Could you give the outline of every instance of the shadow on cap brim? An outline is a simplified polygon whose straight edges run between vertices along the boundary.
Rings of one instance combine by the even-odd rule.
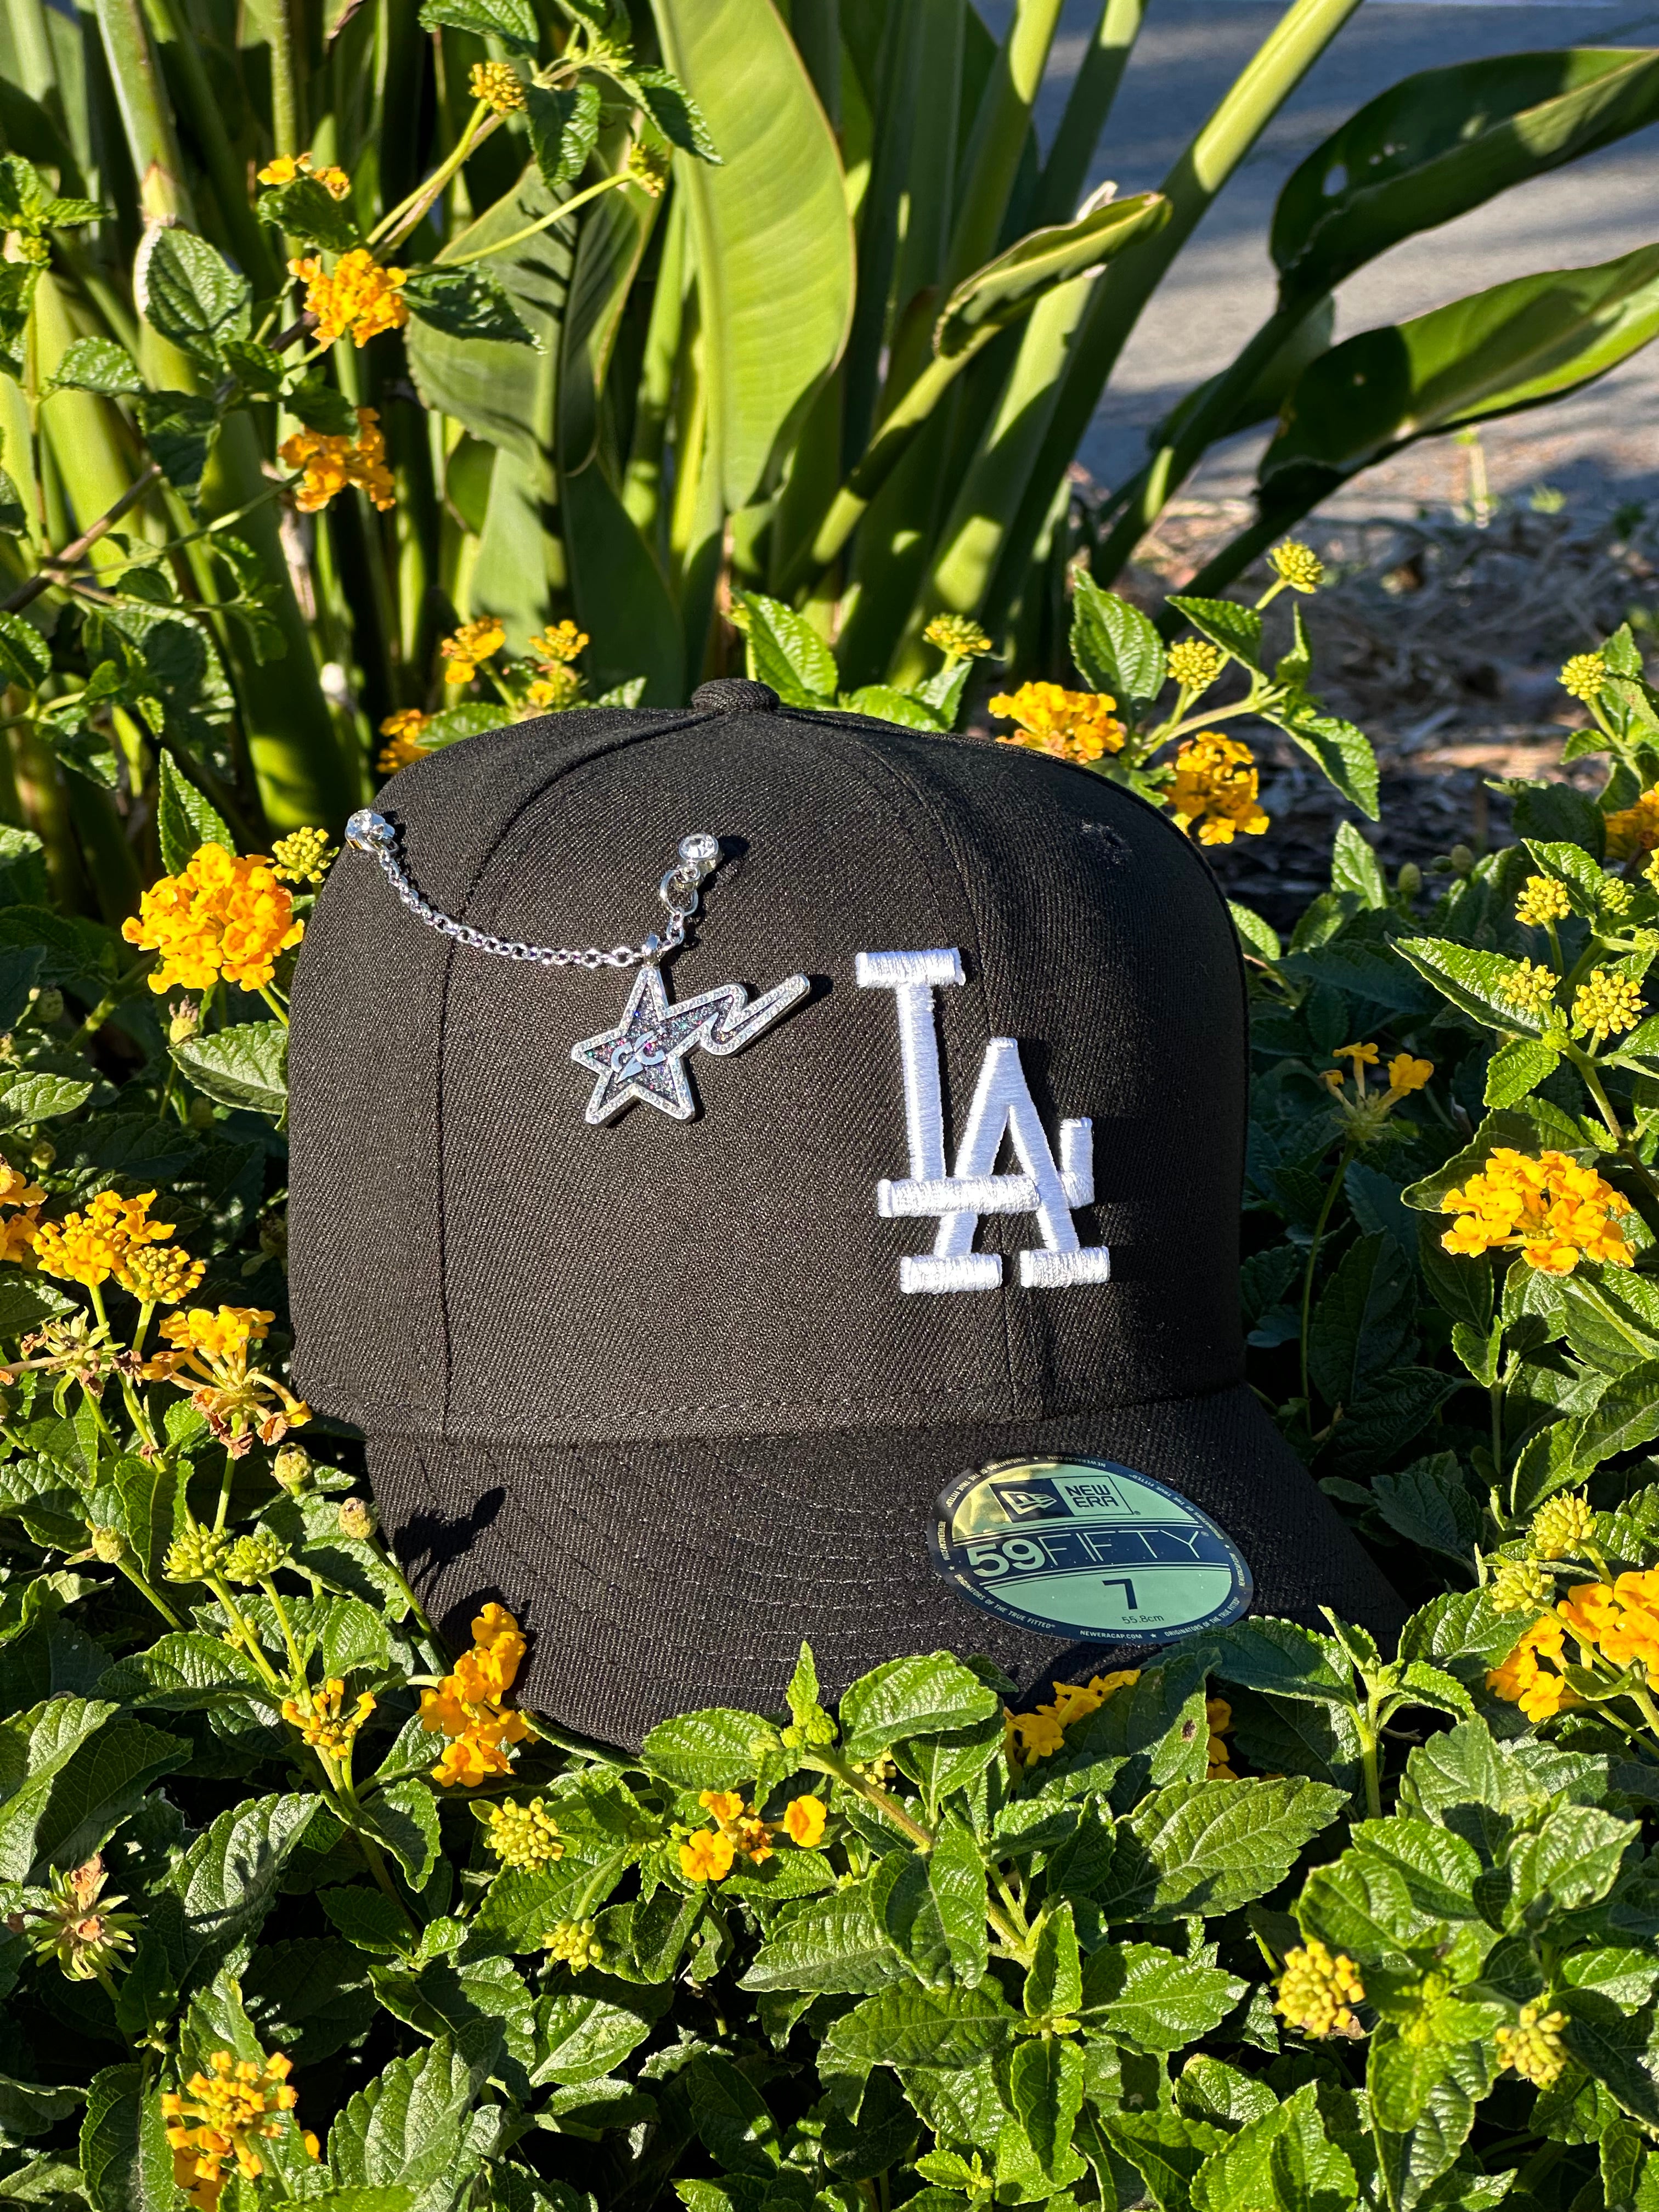
[[[1016,1626],[963,1598],[931,1565],[927,1534],[938,1495],[960,1472],[1001,1460],[1083,1455],[1116,1462],[1164,1483],[1214,1518],[1243,1557],[1255,1585],[1251,1610],[1320,1626],[1324,1604],[1389,1640],[1405,1616],[1400,1601],[1245,1387],[1212,1395],[1005,1425],[569,1447],[371,1438],[370,1474],[394,1546],[430,1614],[458,1647],[479,1603],[495,1598],[518,1616],[532,1642],[515,1696],[569,1730],[634,1749],[653,1724],[678,1711],[716,1705],[779,1712],[802,1639],[811,1643],[827,1697],[884,1660],[936,1648],[992,1659],[1025,1692],[1153,1648],[1075,1644]]]

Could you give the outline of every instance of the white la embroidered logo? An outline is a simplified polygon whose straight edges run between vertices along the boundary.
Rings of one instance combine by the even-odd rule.
[[[1065,1119],[1060,1123],[1058,1166],[1024,1076],[1017,1040],[998,1036],[988,1041],[953,1170],[947,1170],[933,990],[966,981],[960,954],[954,950],[860,952],[855,973],[860,987],[894,992],[902,1054],[910,1173],[906,1179],[879,1182],[876,1206],[882,1218],[939,1217],[939,1224],[932,1255],[901,1258],[900,1286],[904,1292],[992,1290],[1002,1281],[1002,1258],[972,1249],[980,1217],[989,1212],[1035,1214],[1043,1246],[1020,1252],[1020,1282],[1029,1288],[1058,1288],[1109,1279],[1109,1249],[1081,1245],[1071,1212],[1094,1201],[1092,1129],[1088,1119]],[[1014,1146],[1023,1173],[997,1174],[994,1166],[1006,1134]]]

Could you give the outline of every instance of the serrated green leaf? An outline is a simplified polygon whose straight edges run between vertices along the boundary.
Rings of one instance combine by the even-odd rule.
[[[649,1766],[684,1789],[726,1790],[740,1784],[757,1773],[763,1747],[776,1733],[762,1716],[733,1709],[713,1708],[679,1716],[659,1724],[646,1736],[641,1751]]]
[[[450,27],[498,39],[515,51],[535,54],[539,44],[539,31],[532,0],[422,0],[419,18],[422,29]]]
[[[866,1994],[908,1978],[878,1917],[868,1883],[850,1887],[791,1911],[761,1945],[740,1985],[753,1991],[805,1990],[836,1994]]]
[[[1154,1944],[1109,1945],[1091,1954],[1082,1976],[1080,2008],[1086,2028],[1103,2031],[1147,2054],[1174,2051],[1194,2043],[1218,2027],[1244,1996],[1247,1984],[1230,1974],[1195,1959],[1178,1957]]]
[[[173,1058],[188,1081],[220,1103],[258,1112],[279,1121],[286,1115],[288,1098],[287,1070],[288,1032],[279,1023],[264,1022],[234,1025],[220,1030],[201,1034],[171,1047]]]
[[[1344,1793],[1328,1785],[1295,1777],[1271,1781],[1211,1782],[1176,1784],[1158,1792],[1121,1824],[1109,1877],[1095,1895],[1108,1920],[1161,1923],[1200,1913],[1216,1917],[1264,1894],[1283,1879],[1304,1844],[1336,1818],[1346,1802]]]
[[[413,316],[437,331],[459,338],[508,343],[540,350],[540,340],[521,318],[504,287],[495,276],[476,264],[455,269],[437,264],[411,271],[401,292]]]
[[[997,1696],[965,1666],[948,1653],[936,1653],[888,1662],[855,1680],[844,1693],[838,1708],[844,1753],[850,1759],[864,1761],[883,1752],[903,1737],[938,1734],[987,1718],[999,1709]]]
[[[1070,644],[1073,657],[1086,684],[1124,702],[1147,702],[1156,698],[1165,680],[1165,654],[1162,639],[1149,618],[1129,602],[1098,586],[1085,570],[1076,572]]]

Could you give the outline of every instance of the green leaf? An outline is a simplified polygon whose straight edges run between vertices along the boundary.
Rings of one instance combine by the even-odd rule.
[[[141,394],[134,404],[138,424],[151,455],[170,483],[191,501],[197,495],[219,431],[222,411],[212,398],[175,391],[162,391]]]
[[[19,381],[26,375],[24,343],[40,272],[40,266],[27,263],[9,263],[0,266],[0,368]]]
[[[1083,2002],[1082,1965],[1073,1909],[1069,1903],[1064,1902],[1046,1911],[1040,1923],[1023,1994],[1024,2007],[1029,2018],[1040,2021],[1077,2014]]]
[[[193,1037],[170,1048],[174,1060],[188,1080],[207,1096],[225,1105],[248,1109],[279,1121],[286,1115],[288,1031],[280,1023],[271,1022],[240,1024]]]
[[[885,2064],[907,2073],[957,2072],[1006,2047],[1018,2016],[1012,2013],[994,1982],[987,1980],[975,1989],[924,1990],[909,1982],[878,1991],[833,2021],[821,2045],[819,2064],[822,2075],[849,2074],[861,2078],[874,2065]]]
[[[1075,572],[1070,650],[1086,685],[1128,703],[1155,699],[1165,680],[1165,654],[1162,639],[1150,619],[1131,603],[1098,586],[1085,569]]]
[[[47,382],[47,392],[70,388],[111,396],[136,394],[143,389],[143,379],[136,363],[125,347],[109,339],[91,337],[77,339],[66,348]]]
[[[337,200],[314,175],[300,174],[285,185],[261,189],[255,209],[259,221],[297,239],[334,252],[345,252],[362,245],[362,235],[347,201]]]
[[[880,684],[863,686],[850,693],[842,694],[836,703],[842,711],[893,724],[939,733],[948,729],[949,724],[942,714],[915,693]]]
[[[1086,2028],[1103,2031],[1137,2050],[1152,2054],[1179,2051],[1214,2030],[1246,1994],[1247,1985],[1237,1978],[1195,1958],[1180,1958],[1152,1944],[1109,1945],[1090,1955],[1082,1981],[1081,2008]]]
[[[1027,313],[1037,301],[1073,277],[1098,268],[1138,240],[1154,234],[1168,219],[1170,203],[1160,194],[1147,191],[1082,210],[1073,222],[1031,231],[958,283],[946,301],[933,331],[934,352],[948,357],[964,350],[980,333],[1006,326]]]
[[[188,1765],[191,1747],[180,1739],[128,1718],[101,1729],[82,1746],[56,1778],[33,1827],[33,1856],[25,1879],[44,1883],[52,1867],[69,1869],[80,1865],[104,1846],[116,1829],[137,1810],[156,1780]],[[16,1863],[9,1847],[3,1856],[6,1870]]]
[[[1352,1408],[1357,1391],[1370,1376],[1391,1368],[1414,1333],[1415,1300],[1412,1265],[1391,1236],[1359,1237],[1348,1249],[1317,1300],[1309,1333],[1309,1365],[1313,1382],[1328,1405]]]
[[[1229,908],[1240,937],[1243,943],[1265,959],[1276,962],[1282,957],[1283,948],[1279,937],[1264,918],[1249,908],[1229,899]]]
[[[160,759],[157,829],[163,867],[171,875],[184,870],[200,845],[211,842],[233,854],[236,849],[234,837],[225,822],[196,786],[186,778],[168,753],[163,752]]]
[[[1334,787],[1371,820],[1379,817],[1379,770],[1370,739],[1352,722],[1304,707],[1268,712],[1266,718],[1280,728],[1315,762]]]
[[[91,1737],[107,1724],[119,1709],[112,1703],[75,1697],[51,1698],[27,1711],[0,1723],[0,1773],[8,1793],[0,1803],[0,1881],[21,1881],[35,1858],[35,1832],[44,1817],[57,1780]]]
[[[32,690],[50,675],[52,669],[51,650],[36,628],[20,615],[0,613],[0,674],[8,683],[19,684]]]
[[[698,2136],[725,2172],[755,2175],[765,2181],[775,2172],[781,2160],[779,2127],[763,2097],[730,2060],[710,2051],[694,2061],[689,2085]]]
[[[1287,1696],[1352,1705],[1355,1696],[1348,1667],[1331,1639],[1291,1622],[1264,1615],[1248,1617],[1210,1641],[1211,1672],[1253,1689]]]
[[[432,1790],[424,1778],[410,1777],[380,1790],[364,1810],[367,1820],[403,1866],[413,1888],[422,1888],[439,1856],[441,1847],[437,1808]]]
[[[376,2015],[376,1999],[362,1956],[349,1943],[331,1938],[305,1937],[283,1941],[256,1951],[244,1977],[244,1996],[248,2014],[265,2049],[283,2049],[302,2064],[316,2063],[366,2034]]]
[[[1193,2212],[1241,2212],[1242,2207],[1273,2207],[1277,2212],[1347,2212],[1359,2199],[1352,2165],[1345,2152],[1330,2141],[1319,2112],[1318,2085],[1310,2081],[1269,2115],[1248,2124],[1206,2160],[1192,2185]]]
[[[715,1708],[683,1715],[659,1724],[647,1735],[641,1749],[649,1767],[685,1789],[726,1790],[754,1777],[776,1731],[761,1716],[732,1709]]]
[[[337,2116],[328,2136],[327,2164],[338,2187],[402,2187],[411,2191],[415,2207],[423,2206],[434,2184],[454,2173],[463,2149],[465,2121],[496,2059],[501,2037],[498,2023],[484,2021],[471,2024],[453,2037],[441,2035],[426,2050],[392,2062],[380,2076],[355,2094]],[[436,2194],[435,2202],[448,2202],[447,2192]]]
[[[866,1994],[908,1978],[876,1914],[871,1886],[866,1883],[850,1887],[791,1911],[761,1945],[740,1985],[751,1991],[802,1990],[836,1994]]]
[[[1641,126],[1659,113],[1659,70],[1651,53],[1621,49],[1580,49],[1486,57],[1409,76],[1365,105],[1304,159],[1280,191],[1268,240],[1285,299],[1314,299],[1402,240],[1480,206],[1508,187],[1554,168]]]
[[[1505,992],[1520,973],[1520,964],[1500,955],[1428,937],[1399,940],[1397,951],[1464,1014],[1485,1026],[1520,1032],[1534,1040],[1540,1034],[1540,1022]]]
[[[410,1924],[394,1900],[380,1891],[365,1887],[330,1887],[319,1892],[319,1900],[331,1923],[358,1948],[375,1953],[397,1954],[415,1940]]]
[[[1480,1504],[1462,1478],[1455,1455],[1447,1452],[1419,1459],[1395,1475],[1382,1472],[1371,1478],[1370,1493],[1385,1522],[1410,1543],[1455,1560],[1462,1566],[1469,1565],[1481,1534],[1483,1516]]]
[[[597,144],[601,105],[599,88],[590,80],[580,80],[574,85],[546,88],[532,84],[525,88],[526,112],[532,146],[538,170],[550,191],[558,197],[580,177]]]
[[[1538,272],[1500,284],[1397,325],[1372,329],[1332,348],[1303,371],[1285,422],[1263,457],[1259,471],[1264,513],[1299,514],[1352,476],[1419,438],[1488,420],[1571,392],[1604,374],[1659,333],[1659,246],[1650,246],[1596,266]]]
[[[1152,2202],[1163,2212],[1190,2212],[1192,2183],[1207,2157],[1229,2142],[1229,2133],[1222,2128],[1177,2112],[1152,2111],[1103,2112],[1099,2123],[1112,2146],[1145,2180]]]
[[[1185,595],[1171,595],[1169,604],[1187,617],[1200,635],[1254,671],[1263,672],[1261,617],[1255,611],[1233,601]]]
[[[997,1695],[948,1652],[890,1661],[855,1680],[844,1693],[838,1707],[843,1751],[848,1759],[867,1761],[904,1737],[939,1734],[988,1718],[999,1710]]]
[[[454,337],[473,340],[490,340],[539,349],[540,341],[522,318],[502,284],[493,274],[473,264],[459,269],[436,264],[410,271],[402,292],[412,314],[434,329]]]
[[[418,20],[423,29],[448,27],[496,38],[514,51],[533,54],[539,49],[539,29],[532,0],[422,0]]]
[[[1096,1893],[1102,1911],[1109,1921],[1141,1920],[1152,1924],[1200,1913],[1215,1917],[1267,1893],[1281,1881],[1305,1844],[1336,1818],[1346,1802],[1345,1793],[1328,1784],[1293,1777],[1272,1781],[1210,1782],[1176,1784],[1159,1791],[1121,1823],[1109,1881]]]
[[[987,1874],[978,1844],[966,1825],[951,1814],[941,1824],[931,1854],[892,1851],[880,1862],[872,1884],[872,1899],[890,1940],[921,1980],[935,1986],[957,1978],[971,1987],[983,1974],[987,1955]]]
[[[1484,1090],[1484,1103],[1499,1109],[1515,1104],[1537,1089],[1559,1066],[1560,1054],[1552,1047],[1532,1038],[1511,1038],[1498,1047],[1488,1065]]]
[[[1375,850],[1352,823],[1345,821],[1338,823],[1333,852],[1330,888],[1339,894],[1348,894],[1358,899],[1363,910],[1380,910],[1387,906],[1387,886]]]
[[[1589,1470],[1609,1457],[1650,1442],[1659,1434],[1659,1360],[1648,1358],[1613,1376],[1592,1412],[1573,1425],[1568,1449],[1575,1469]]]
[[[669,144],[700,160],[720,167],[722,159],[708,128],[706,118],[683,84],[667,70],[653,67],[637,67],[621,80],[639,100],[646,113]]]
[[[538,2054],[532,2078],[538,2086],[548,2081],[566,2085],[595,2080],[609,2073],[649,2035],[668,2002],[669,1991],[633,1988],[623,1983],[605,1982],[602,1996],[586,1985],[581,1991],[560,1991],[539,2001],[538,2007]]]
[[[91,1082],[52,1075],[23,1073],[9,1078],[0,1077],[0,1128],[19,1128],[74,1113],[85,1103],[93,1088]]]
[[[134,297],[141,314],[160,335],[202,361],[215,362],[219,344],[227,338],[246,338],[250,333],[251,286],[208,241],[176,225],[159,225],[146,230],[134,267]]]
[[[196,1980],[206,1980],[243,1938],[257,1930],[275,1899],[282,1871],[323,1801],[313,1796],[286,1795],[247,1801],[221,1814],[194,1842],[167,1877],[166,1887],[180,1899],[184,1909],[184,1954]]]
[[[1532,1904],[1547,1902],[1559,1911],[1571,1911],[1597,1901],[1613,1887],[1626,1850],[1640,1832],[1639,1823],[1623,1820],[1595,1806],[1567,1805],[1552,1811],[1537,1832],[1518,1837],[1510,1854],[1515,1910],[1524,1913]]]
[[[763,593],[742,592],[732,595],[743,615],[747,672],[751,678],[769,683],[786,705],[822,708],[835,700],[839,679],[835,657],[817,630],[802,615]]]
[[[173,2212],[173,2152],[167,2145],[157,2084],[145,2087],[145,2069],[131,2063],[107,2067],[93,2077],[80,2137],[80,2161],[87,2193],[94,2212]]]
[[[665,64],[702,112],[723,166],[678,157],[676,185],[686,194],[699,283],[709,412],[708,453],[728,511],[744,507],[775,481],[793,435],[842,352],[849,326],[854,285],[854,251],[838,147],[799,55],[775,9],[755,10],[750,0],[653,0],[653,12]]]
[[[1024,2041],[1015,2051],[1011,2069],[1011,2095],[1015,2114],[1025,2133],[1044,2180],[1058,2188],[1081,2177],[1085,2162],[1072,2150],[1072,2137],[1083,2103],[1085,2087],[1085,2055],[1073,2040],[1051,2036]]]

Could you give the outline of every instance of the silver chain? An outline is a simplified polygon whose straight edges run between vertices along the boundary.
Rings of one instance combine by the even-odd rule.
[[[499,938],[466,924],[430,905],[405,871],[397,856],[398,830],[384,817],[367,807],[352,814],[346,825],[346,842],[374,860],[401,902],[426,927],[476,951],[548,968],[623,969],[660,959],[683,944],[687,923],[698,907],[701,884],[720,863],[719,841],[707,833],[692,833],[679,841],[678,863],[661,878],[658,894],[669,915],[661,936],[649,933],[639,945],[586,949],[544,947]]]

